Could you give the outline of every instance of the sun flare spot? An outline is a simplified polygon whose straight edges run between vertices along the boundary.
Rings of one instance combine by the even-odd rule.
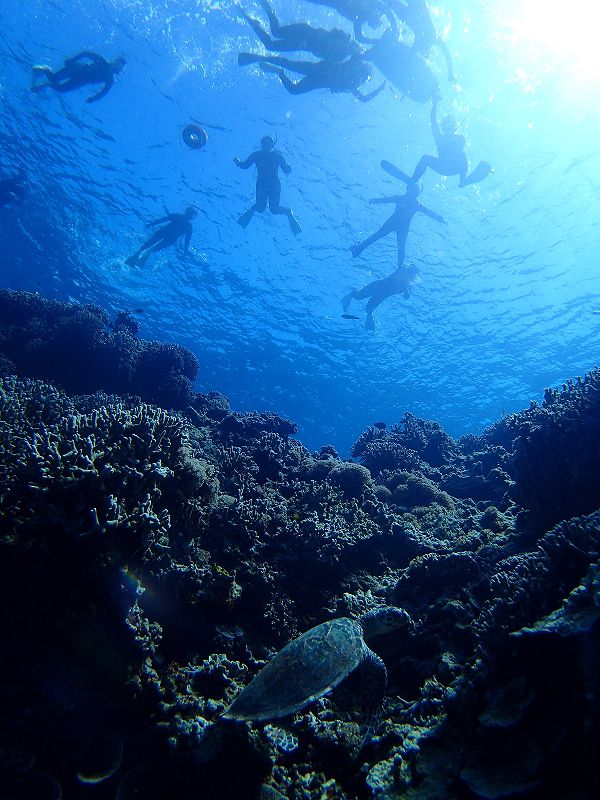
[[[529,60],[549,66],[556,72],[562,72],[580,83],[597,82],[600,77],[600,62],[597,56],[598,29],[600,22],[600,5],[594,0],[571,0],[566,4],[549,3],[545,0],[518,0],[498,10],[502,17],[501,23],[515,49],[526,54]]]

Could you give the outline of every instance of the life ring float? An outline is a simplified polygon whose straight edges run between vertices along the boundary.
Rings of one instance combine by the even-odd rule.
[[[183,142],[192,149],[202,149],[207,142],[208,136],[205,130],[198,126],[193,124],[188,124],[182,130],[181,135]]]

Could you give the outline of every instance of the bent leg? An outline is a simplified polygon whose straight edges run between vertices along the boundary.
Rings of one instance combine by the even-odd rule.
[[[419,161],[410,180],[413,183],[420,179],[428,168],[442,175],[446,174],[443,164],[440,158],[429,155],[424,155]]]
[[[313,78],[309,77],[302,78],[300,81],[296,82],[291,81],[285,74],[282,68],[263,63],[261,66],[264,71],[276,73],[283,85],[289,93],[296,95],[303,94],[318,88],[322,88],[321,84],[315,82]]]
[[[373,311],[390,295],[383,291],[380,290],[373,293],[371,297],[366,306],[366,311],[367,315],[372,315]]]
[[[290,49],[292,48],[287,48],[269,36],[268,32],[264,29],[259,21],[247,15],[245,15],[248,22],[260,40],[267,49],[276,51]]]
[[[160,231],[157,231],[144,243],[140,247],[138,252],[141,253],[147,249],[152,248],[164,239]]]
[[[171,237],[162,238],[157,242],[150,248],[150,252],[154,253],[166,248],[174,244],[175,244],[176,240]]]
[[[268,0],[260,0],[260,3],[267,15],[271,32],[274,36],[279,37],[280,35],[280,27],[279,22],[275,13],[273,9]]]

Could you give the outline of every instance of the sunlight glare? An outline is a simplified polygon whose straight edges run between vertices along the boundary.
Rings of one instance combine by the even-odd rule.
[[[504,20],[504,24],[510,31],[511,42],[516,47],[523,47],[527,49],[529,58],[546,62],[550,61],[555,71],[565,71],[580,82],[597,81],[600,77],[600,61],[597,55],[598,30],[600,22],[600,4],[593,0],[571,0],[566,4],[558,4],[550,3],[546,0],[519,0],[514,6],[511,14]]]

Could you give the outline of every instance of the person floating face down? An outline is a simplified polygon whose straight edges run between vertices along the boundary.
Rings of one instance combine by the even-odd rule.
[[[412,284],[418,279],[418,272],[415,267],[402,265],[389,275],[384,278],[371,282],[358,290],[354,289],[341,300],[344,313],[346,313],[352,300],[359,300],[369,298],[366,308],[366,316],[365,327],[370,330],[374,329],[373,311],[387,298],[400,293],[406,298],[410,297]]]
[[[14,176],[0,180],[0,207],[11,204],[21,205],[25,193],[25,188],[24,184],[25,174],[23,171]]]
[[[267,135],[261,138],[261,149],[252,153],[243,161],[236,156],[233,161],[240,169],[246,169],[255,164],[257,172],[255,203],[238,218],[237,222],[244,228],[249,224],[255,212],[262,213],[268,205],[272,214],[287,215],[291,231],[296,235],[301,232],[301,228],[291,209],[280,205],[281,185],[278,172],[280,168],[286,175],[291,172],[291,168],[281,153],[274,149],[275,143],[272,137]]]
[[[146,256],[175,244],[180,238],[184,237],[183,255],[187,254],[192,234],[191,220],[197,216],[197,209],[190,207],[182,214],[169,214],[162,218],[149,222],[146,227],[151,227],[165,223],[162,228],[156,231],[125,263],[132,267],[139,263],[143,253],[147,251]]]
[[[388,173],[408,184],[415,183],[420,179],[428,168],[443,176],[459,175],[459,188],[481,181],[493,170],[490,164],[482,160],[472,172],[468,175],[468,160],[464,151],[466,143],[465,137],[456,133],[458,125],[454,117],[446,116],[440,126],[437,121],[437,106],[439,102],[436,98],[432,104],[431,115],[431,125],[439,156],[425,155],[420,159],[411,177],[389,162],[383,160],[380,165]]]
[[[351,93],[362,102],[368,102],[380,93],[385,86],[385,82],[368,94],[363,94],[358,87],[370,80],[372,73],[372,66],[359,55],[354,55],[341,62],[322,60],[317,62],[297,61],[279,56],[266,56],[250,53],[239,53],[238,64],[243,65],[259,62],[264,71],[275,73],[289,93],[296,95],[322,88],[328,89],[333,93]],[[296,82],[287,77],[284,70],[295,72],[306,76]]]
[[[49,88],[60,93],[64,93],[72,91],[87,85],[103,84],[103,89],[86,99],[87,104],[96,102],[104,97],[113,86],[115,77],[122,71],[126,63],[125,57],[120,56],[113,60],[109,61],[95,53],[88,51],[83,51],[72,57],[65,59],[64,66],[55,72],[48,65],[36,65],[32,67],[33,76],[32,91],[39,92],[44,89]],[[37,78],[44,78],[46,82],[41,84],[37,82]]]
[[[395,232],[397,237],[398,259],[398,268],[402,267],[405,257],[406,242],[411,222],[416,213],[422,213],[440,223],[447,224],[442,216],[430,210],[417,200],[421,190],[420,184],[409,184],[404,195],[396,195],[388,197],[376,198],[368,202],[380,204],[387,203],[395,203],[395,211],[379,229],[365,240],[351,247],[352,257],[357,257],[369,246],[390,233]]]
[[[432,46],[436,46],[442,53],[445,59],[449,83],[455,82],[451,55],[445,42],[439,37],[431,16],[426,0],[385,0],[386,4],[391,8],[398,18],[412,30],[414,37],[412,45],[413,51],[426,58]]]
[[[338,28],[330,30],[315,27],[303,22],[284,25],[280,23],[268,0],[259,0],[268,17],[270,30],[270,34],[257,19],[249,16],[245,12],[241,12],[267,50],[280,52],[295,51],[309,51],[318,58],[335,62],[339,62],[353,55],[358,55],[362,52],[360,46],[344,31]]]

